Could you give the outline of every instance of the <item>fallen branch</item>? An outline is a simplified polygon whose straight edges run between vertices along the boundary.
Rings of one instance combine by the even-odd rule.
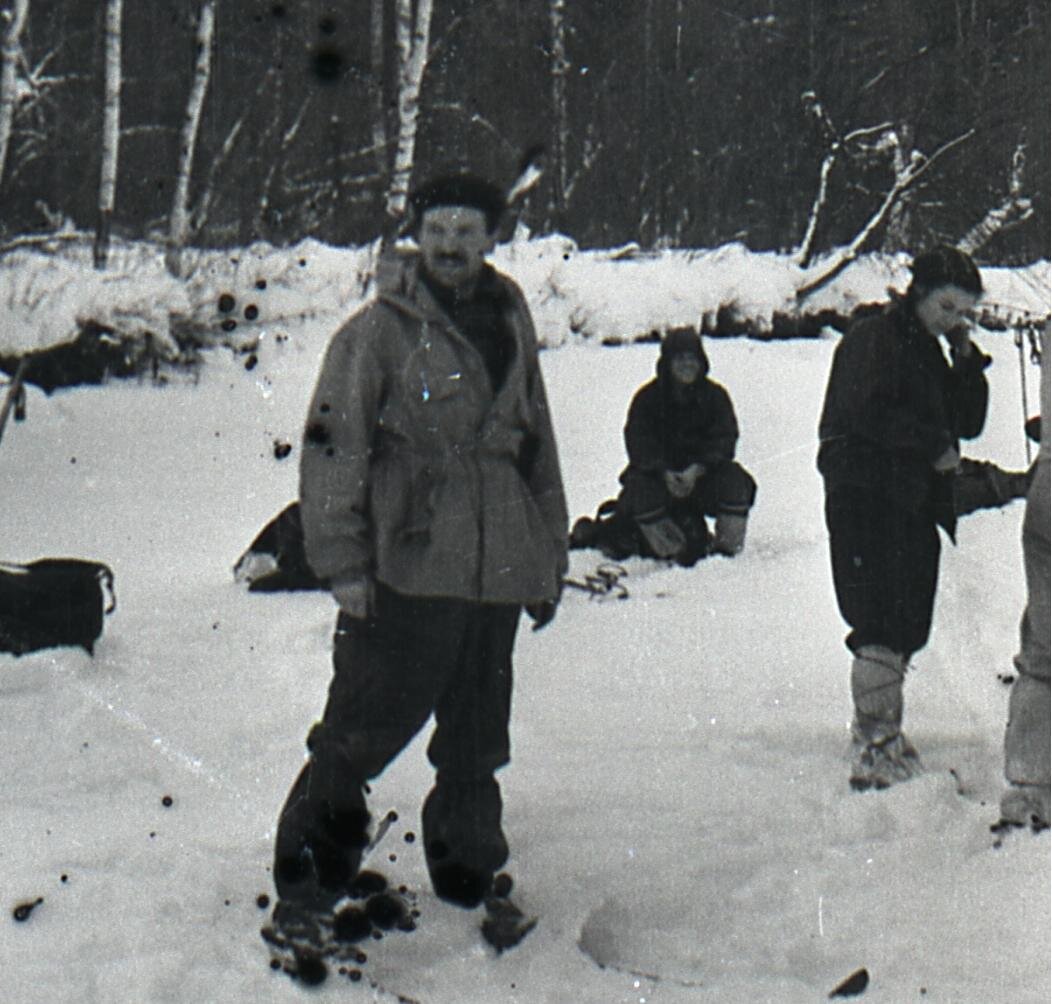
[[[28,359],[23,356],[10,383],[3,403],[0,407],[0,440],[2,438],[10,412],[22,391],[25,373],[28,367]]]

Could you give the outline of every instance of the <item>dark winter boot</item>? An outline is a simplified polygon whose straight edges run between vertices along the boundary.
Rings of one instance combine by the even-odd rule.
[[[288,797],[279,820],[273,871],[276,891],[280,900],[297,902],[312,909],[324,911],[340,898],[358,871],[363,851],[368,843],[369,817],[360,786],[348,786],[349,796],[337,807],[326,799],[318,800],[310,794],[310,763],[301,773]]]
[[[449,781],[441,777],[425,802],[422,817],[426,860],[433,888],[439,898],[465,908],[477,907],[491,891],[494,875],[508,858],[508,846],[501,828],[502,805],[499,786],[494,778]]]
[[[713,538],[704,516],[692,515],[679,518],[679,523],[685,534],[685,541],[683,546],[676,555],[675,559],[678,565],[687,568],[692,567],[700,560],[713,553]]]

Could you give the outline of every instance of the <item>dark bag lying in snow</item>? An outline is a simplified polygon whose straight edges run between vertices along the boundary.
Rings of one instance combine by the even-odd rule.
[[[234,577],[237,582],[248,584],[249,591],[259,592],[313,590],[324,590],[329,587],[311,571],[306,557],[299,503],[293,501],[263,528],[234,566]]]
[[[67,645],[80,646],[91,654],[96,641],[102,633],[104,616],[114,611],[113,573],[106,565],[97,562],[67,558],[47,558],[24,565],[0,563],[0,650],[20,655],[41,649]]]

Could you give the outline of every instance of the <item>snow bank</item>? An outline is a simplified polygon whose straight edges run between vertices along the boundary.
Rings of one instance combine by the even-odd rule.
[[[185,286],[165,271],[163,257],[142,247],[116,251],[106,272],[95,270],[90,259],[90,250],[66,248],[60,255],[36,250],[19,250],[0,259],[0,353],[19,354],[72,342],[78,336],[80,326],[91,320],[129,337],[140,337],[147,332],[172,347],[169,318],[189,310],[189,296]]]
[[[377,246],[338,248],[308,240],[288,249],[259,243],[244,249],[187,253],[189,279],[180,282],[165,272],[162,247],[142,244],[115,248],[106,273],[92,268],[89,248],[69,246],[56,253],[22,250],[0,260],[0,353],[15,354],[73,341],[82,322],[92,320],[112,328],[123,338],[140,338],[146,331],[168,342],[174,335],[202,344],[254,345],[268,337],[293,337],[304,328],[329,334],[364,301],[375,265]],[[553,235],[534,239],[517,239],[494,250],[494,263],[521,284],[535,318],[541,343],[553,347],[574,339],[625,343],[681,325],[726,333],[771,334],[785,318],[848,317],[858,305],[885,301],[890,289],[904,290],[909,281],[908,255],[863,255],[798,308],[794,292],[823,266],[821,261],[803,271],[786,254],[750,251],[738,242],[713,249],[642,253],[635,248],[582,252],[568,236]],[[985,268],[982,321],[996,328],[1032,322],[1049,314],[1050,289],[1049,262],[1040,262],[1023,269]]]

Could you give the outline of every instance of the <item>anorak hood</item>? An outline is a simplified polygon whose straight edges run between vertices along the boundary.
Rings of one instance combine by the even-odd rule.
[[[656,367],[657,375],[662,384],[666,384],[672,379],[668,364],[674,354],[685,353],[697,356],[702,366],[695,384],[705,379],[709,373],[710,365],[702,343],[701,334],[690,328],[678,328],[669,331],[662,342],[660,355]]]

